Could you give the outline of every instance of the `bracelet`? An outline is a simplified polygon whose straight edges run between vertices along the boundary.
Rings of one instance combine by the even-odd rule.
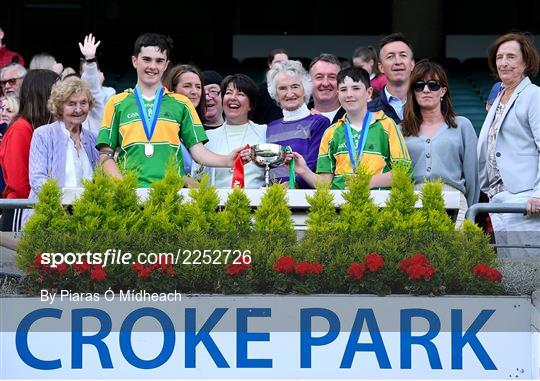
[[[114,156],[114,151],[112,150],[101,150],[100,152],[99,150],[99,155],[104,155],[110,158],[113,158]]]
[[[113,160],[114,162],[114,158],[109,156],[105,157],[101,162],[101,165],[104,165],[106,161],[107,162],[109,160]]]
[[[97,58],[96,57],[89,59],[85,59],[86,63],[93,63],[97,62]]]

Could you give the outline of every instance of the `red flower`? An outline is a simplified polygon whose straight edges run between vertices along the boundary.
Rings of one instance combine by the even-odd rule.
[[[304,261],[295,266],[295,271],[297,275],[303,276],[311,273],[311,264],[307,262]]]
[[[171,256],[170,256],[166,254],[160,254],[159,257],[159,262],[161,266],[162,267],[166,267],[167,265],[171,265],[173,264]]]
[[[132,265],[131,271],[134,272],[138,273],[145,269],[144,265],[138,262]]]
[[[94,265],[92,269],[90,271],[90,279],[93,281],[99,282],[105,279],[107,275],[107,274],[103,266],[99,265]]]
[[[416,253],[410,258],[406,258],[401,261],[400,266],[400,270],[405,271],[410,266],[416,264],[416,265],[427,266],[431,266],[431,264],[429,260],[421,253]]]
[[[348,275],[356,280],[361,280],[364,275],[366,268],[364,264],[362,263],[357,263],[353,262],[349,267],[347,274]]]
[[[239,264],[232,263],[228,265],[227,264],[226,271],[229,276],[237,276],[242,274],[248,269],[252,267],[252,265],[250,264],[241,263]]]
[[[383,258],[378,253],[374,252],[374,253],[369,254],[364,260],[365,265],[370,272],[376,272],[383,267],[385,263]]]
[[[90,271],[90,266],[88,262],[86,261],[82,261],[80,264],[76,263],[72,264],[74,265],[72,266],[74,271],[80,273],[84,273]]]
[[[48,276],[52,274],[53,269],[48,265],[43,264],[43,253],[38,253],[34,259],[34,264],[33,269],[31,266],[29,270],[34,270],[32,269],[38,270],[41,274],[43,276]]]
[[[66,273],[68,269],[68,266],[64,263],[59,263],[55,269],[58,274],[62,275]]]
[[[500,271],[489,266],[483,263],[478,263],[480,264],[475,265],[472,270],[474,275],[493,283],[499,283],[502,279],[502,275]]]
[[[138,272],[138,277],[141,279],[145,279],[149,277],[151,275],[152,271],[150,268],[146,268],[142,267],[144,268]]]
[[[417,280],[423,279],[425,280],[429,280],[435,273],[435,269],[431,267],[425,266],[418,264],[412,264],[406,271],[406,272],[410,279]]]
[[[293,257],[289,256],[285,256],[280,258],[279,258],[274,265],[273,268],[275,271],[285,273],[285,274],[293,272],[295,268],[296,264],[296,263]]]
[[[40,253],[35,256],[34,261],[35,268],[39,270],[46,268],[46,266],[42,264],[43,259],[42,258],[43,253]]]
[[[157,271],[160,273],[166,273],[170,276],[174,276],[175,273],[174,272],[173,266],[170,264],[165,264],[161,263],[157,269]]]
[[[430,261],[421,253],[417,253],[410,258],[406,258],[401,261],[399,269],[406,272],[410,279],[417,280],[423,279],[429,281],[436,271],[433,267]]]
[[[322,273],[324,269],[324,266],[322,264],[318,263],[312,263],[312,269],[311,269],[313,274],[317,274],[318,275]]]
[[[303,276],[311,274],[321,274],[324,268],[325,267],[321,264],[317,263],[310,263],[304,261],[295,266],[295,273],[301,276]]]

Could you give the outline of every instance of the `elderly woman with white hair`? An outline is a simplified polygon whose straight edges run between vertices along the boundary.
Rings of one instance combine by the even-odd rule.
[[[305,159],[308,167],[315,172],[320,144],[324,131],[331,125],[329,119],[321,115],[312,115],[306,104],[311,95],[312,87],[310,76],[299,61],[286,60],[273,65],[267,74],[268,91],[270,95],[282,109],[284,117],[268,124],[266,133],[267,143],[273,143],[291,147],[293,151],[300,153]],[[270,175],[274,182],[289,184],[289,170],[283,165],[271,170]],[[310,187],[301,177],[297,176],[295,182],[296,188],[305,189]]]
[[[83,179],[92,179],[93,171],[98,162],[98,152],[95,147],[96,141],[96,133],[85,128],[83,124],[95,102],[87,83],[76,77],[71,77],[53,85],[48,103],[48,107],[56,121],[36,129],[32,138],[30,150],[29,180],[31,188],[30,198],[35,198],[48,178],[57,179],[59,187],[81,187]]]

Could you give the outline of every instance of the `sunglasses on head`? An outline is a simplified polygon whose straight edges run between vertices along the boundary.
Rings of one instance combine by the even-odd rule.
[[[438,91],[442,86],[440,82],[441,81],[433,80],[430,80],[426,81],[418,81],[413,84],[413,90],[416,92],[422,92],[424,89],[427,84],[429,90],[432,91]]]

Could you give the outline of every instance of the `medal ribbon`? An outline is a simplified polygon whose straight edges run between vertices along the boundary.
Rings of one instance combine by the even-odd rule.
[[[358,165],[361,161],[362,154],[366,143],[367,137],[367,131],[369,127],[371,120],[372,112],[367,112],[364,118],[360,135],[357,148],[354,145],[352,134],[352,129],[348,119],[345,120],[345,133],[346,143],[350,159],[353,169],[355,173]],[[354,150],[355,147],[358,150]],[[356,160],[355,157],[355,153],[356,155]]]
[[[295,178],[296,176],[294,166],[295,166],[295,162],[294,157],[291,157],[291,159],[289,162],[289,189],[295,189]],[[289,146],[284,146],[283,149],[286,152],[292,153],[292,148]]]
[[[232,179],[231,188],[237,187],[244,188],[245,185],[244,180],[244,164],[241,157],[240,152],[239,152],[235,160],[233,170],[233,174]],[[249,149],[251,145],[247,145],[243,148],[245,149]]]
[[[154,101],[152,114],[152,118],[150,119],[144,107],[143,100],[139,87],[136,84],[134,91],[134,95],[136,99],[139,112],[143,126],[148,142],[150,142],[153,135],[158,118],[160,107],[162,101],[163,93],[163,88],[161,85],[156,91],[156,95]]]

